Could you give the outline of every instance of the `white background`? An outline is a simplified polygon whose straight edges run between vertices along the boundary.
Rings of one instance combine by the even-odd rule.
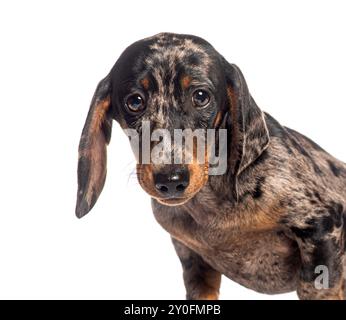
[[[345,1],[169,1],[0,1],[0,137],[1,141],[0,176],[0,298],[100,298],[111,299],[140,298],[151,299],[184,298],[185,293],[181,276],[181,269],[168,235],[154,220],[150,207],[150,199],[140,188],[131,172],[134,168],[134,160],[125,136],[115,123],[109,153],[108,176],[105,188],[97,204],[90,214],[79,221],[74,215],[76,188],[77,148],[81,131],[96,84],[107,73],[126,46],[139,39],[164,31],[196,34],[206,39],[231,62],[240,66],[246,78],[251,92],[260,107],[269,112],[281,122],[309,136],[338,158],[346,160],[345,136],[346,12]],[[262,295],[246,289],[224,278],[220,294],[222,299],[296,299],[295,293],[273,296]]]

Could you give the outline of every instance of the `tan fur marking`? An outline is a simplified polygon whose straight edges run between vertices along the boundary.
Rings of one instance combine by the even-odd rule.
[[[91,121],[90,128],[90,132],[95,132],[99,130],[105,118],[106,114],[109,109],[110,105],[110,97],[108,95],[108,97],[101,101],[96,105],[92,120]]]
[[[199,298],[199,300],[218,300],[219,294],[217,293],[209,293],[211,294],[201,295]]]
[[[205,284],[201,286],[200,291],[201,292],[199,297],[198,298],[198,299],[203,300],[218,300],[219,296],[219,290],[221,282],[221,275],[219,272],[211,271],[210,271],[205,273],[204,278]]]
[[[152,164],[137,164],[136,167],[137,178],[139,183],[146,192],[151,196],[155,198],[157,198],[157,192],[154,187],[153,174],[153,168]]]
[[[148,90],[149,86],[149,79],[147,78],[145,78],[140,81],[142,85],[144,88],[144,89]]]
[[[87,148],[79,150],[79,157],[85,157],[90,160],[92,169],[90,175],[89,179],[88,188],[85,194],[85,198],[89,205],[91,204],[92,198],[94,192],[98,193],[101,192],[102,186],[102,181],[104,181],[106,170],[106,140],[104,135],[101,130],[102,125],[106,117],[106,114],[109,109],[110,105],[110,97],[108,96],[97,104],[93,113],[88,133],[90,140]]]
[[[208,151],[206,146],[205,150],[204,159],[204,163],[198,163],[197,154],[197,144],[198,143],[194,142],[193,147],[193,160],[191,164],[188,164],[188,168],[190,175],[190,182],[188,187],[185,191],[185,194],[190,198],[194,195],[207,183],[208,179],[209,168],[208,155]]]
[[[220,112],[218,112],[216,116],[214,121],[213,126],[215,128],[219,127],[220,123],[221,125],[222,117],[222,113]]]
[[[182,88],[187,89],[191,83],[192,79],[190,76],[184,76],[181,80],[181,82]]]
[[[232,144],[233,146],[239,141],[238,136],[239,131],[237,117],[237,97],[233,90],[229,87],[227,89],[227,94],[229,101],[230,107],[230,111],[232,122],[233,129],[232,132]],[[233,166],[235,161],[238,157],[239,157],[237,148],[235,148],[234,152],[232,153],[231,162]]]
[[[187,196],[191,197],[192,196],[196,193],[204,186],[208,179],[208,165],[206,164],[190,164],[189,163],[188,168],[190,175],[190,182],[188,187],[185,192]]]

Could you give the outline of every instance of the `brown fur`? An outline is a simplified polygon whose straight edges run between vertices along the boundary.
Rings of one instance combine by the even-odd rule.
[[[149,79],[147,78],[145,78],[141,80],[141,83],[144,88],[144,89],[148,90],[149,88]]]
[[[181,79],[182,87],[185,89],[187,89],[191,83],[192,79],[190,76],[185,76]]]

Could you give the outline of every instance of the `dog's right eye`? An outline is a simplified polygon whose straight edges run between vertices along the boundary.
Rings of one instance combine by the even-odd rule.
[[[145,107],[144,99],[138,94],[134,94],[130,96],[128,96],[126,101],[126,105],[129,110],[133,112],[137,112],[142,111]]]

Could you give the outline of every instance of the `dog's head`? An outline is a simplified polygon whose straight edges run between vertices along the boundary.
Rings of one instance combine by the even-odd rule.
[[[138,133],[136,137],[129,135],[139,148],[136,152],[138,180],[145,191],[162,203],[168,205],[181,205],[192,197],[204,186],[208,179],[208,163],[210,146],[205,138],[203,142],[202,162],[197,150],[198,144],[193,138],[192,148],[182,148],[181,144],[167,140],[166,132],[173,137],[187,128],[191,138],[197,131],[206,133],[208,129],[217,129],[224,128],[228,130],[228,164],[227,171],[236,176],[261,154],[268,144],[269,138],[262,112],[258,108],[249,94],[244,78],[237,66],[228,63],[206,40],[193,36],[164,33],[134,43],[125,50],[109,73],[99,84],[94,95],[82,134],[79,148],[78,187],[76,214],[81,217],[91,210],[102,190],[106,175],[106,147],[110,140],[113,119],[117,120],[121,127],[127,132]],[[161,161],[152,161],[153,154],[158,154]],[[149,130],[149,135],[145,133],[144,126]],[[179,158],[177,162],[173,155]],[[189,157],[189,162],[183,161]]]

